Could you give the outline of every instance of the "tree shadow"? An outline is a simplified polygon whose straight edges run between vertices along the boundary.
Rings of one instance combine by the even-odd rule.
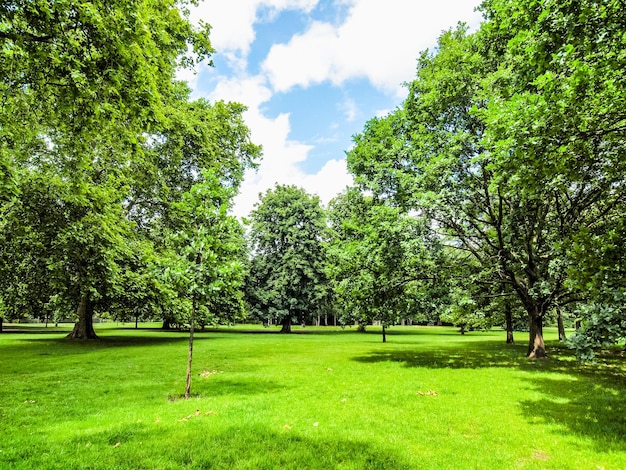
[[[489,367],[518,367],[530,362],[524,358],[525,347],[520,345],[507,345],[500,341],[483,341],[476,342],[458,342],[446,344],[437,349],[425,349],[414,342],[394,342],[388,344],[388,349],[378,349],[366,355],[354,357],[354,361],[364,363],[393,362],[401,362],[407,367],[434,368],[473,369]],[[415,348],[405,348],[405,344],[414,344]],[[402,345],[403,349],[390,349],[397,345]]]
[[[284,385],[273,381],[257,380],[232,380],[220,378],[216,380],[204,379],[196,376],[193,381],[192,388],[199,398],[203,398],[207,397],[228,396],[235,396],[242,395],[247,396],[271,393],[271,392],[285,389]]]
[[[443,345],[439,349],[407,348],[392,350],[376,350],[364,356],[353,357],[354,361],[369,364],[384,362],[400,362],[410,368],[441,369],[463,369],[504,368],[530,372],[527,382],[528,387],[539,392],[543,396],[536,400],[528,400],[520,403],[520,409],[531,425],[541,422],[562,426],[567,432],[592,439],[600,452],[626,451],[626,366],[622,355],[608,353],[600,357],[596,364],[581,364],[576,361],[572,352],[558,342],[547,344],[550,357],[544,360],[532,360],[525,357],[526,347],[521,345],[507,345],[497,340]]]
[[[256,468],[314,469],[345,468],[380,469],[390,470],[412,468],[393,449],[358,439],[341,439],[325,437],[322,430],[312,435],[308,432],[301,433],[295,428],[270,429],[266,426],[252,425],[217,429],[211,424],[212,416],[200,416],[196,418],[190,417],[188,422],[179,422],[177,426],[169,425],[155,431],[155,425],[139,423],[121,424],[105,430],[88,433],[84,432],[66,444],[71,448],[90,448],[109,464],[117,468]],[[88,452],[83,452],[81,459],[89,458]]]
[[[549,377],[535,377],[528,385],[539,392],[544,396],[537,400],[522,401],[519,405],[521,410],[533,426],[538,423],[555,424],[563,428],[566,432],[589,438],[593,441],[595,450],[599,452],[622,452],[626,450],[626,396],[626,384],[623,377],[615,383],[608,383],[605,378],[598,380],[587,378],[576,380],[561,380]]]
[[[70,350],[92,350],[114,348],[122,348],[143,347],[152,345],[182,343],[189,341],[189,336],[183,332],[176,336],[164,334],[160,335],[158,332],[153,335],[130,336],[116,335],[103,335],[95,339],[82,340],[68,338],[64,336],[60,337],[47,335],[38,335],[32,338],[24,338],[22,335],[10,343],[0,344],[0,349],[4,349],[11,348],[11,343],[20,348],[20,343],[40,344],[43,346],[61,346]],[[200,335],[198,334],[194,336],[194,343],[207,341],[217,339],[208,335]]]

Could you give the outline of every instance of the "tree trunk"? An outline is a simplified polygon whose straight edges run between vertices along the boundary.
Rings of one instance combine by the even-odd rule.
[[[138,317],[136,314],[135,321],[135,329],[138,329]]]
[[[93,328],[93,306],[90,301],[89,296],[85,294],[81,297],[77,312],[78,320],[75,325],[73,331],[66,337],[76,339],[98,339]]]
[[[166,330],[172,329],[171,328],[170,320],[168,318],[164,318],[162,327],[161,328],[161,329]]]
[[[2,333],[3,329],[3,317],[0,317],[0,333]]]
[[[547,356],[545,349],[542,327],[543,327],[543,314],[537,311],[529,313],[529,333],[528,358],[546,358]]]
[[[289,315],[285,317],[284,317],[281,322],[282,326],[280,333],[291,333],[291,316]]]
[[[190,323],[189,343],[188,354],[188,358],[186,380],[185,397],[186,399],[190,398],[191,380],[192,368],[193,346],[194,331],[195,323],[195,319],[197,307],[197,302],[195,294],[192,303],[192,309]]]
[[[506,344],[514,344],[513,324],[512,313],[512,309],[510,303],[506,301],[505,306],[505,310],[506,332]]]
[[[386,343],[386,330],[385,325],[386,324],[382,323],[382,342],[385,343]]]
[[[559,341],[566,341],[566,336],[563,318],[561,309],[557,309],[557,321],[558,329]]]

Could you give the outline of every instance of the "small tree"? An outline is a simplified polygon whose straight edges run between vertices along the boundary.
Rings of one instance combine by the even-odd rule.
[[[165,266],[173,282],[176,286],[180,297],[187,300],[190,306],[188,318],[189,330],[189,343],[185,395],[185,399],[190,397],[194,331],[200,309],[220,308],[211,312],[214,323],[230,321],[243,313],[242,285],[244,276],[243,263],[244,244],[242,228],[236,218],[226,213],[233,194],[210,172],[203,172],[204,180],[193,186],[174,207],[180,225],[176,231],[170,234],[168,241],[172,254]]]
[[[353,188],[334,200],[331,206],[332,235],[329,271],[337,297],[344,309],[344,321],[357,321],[361,324],[379,320],[382,327],[382,340],[386,343],[386,328],[409,316],[412,306],[423,297],[434,276],[434,259],[440,249],[436,240],[426,236],[425,221],[418,217],[407,215],[400,210],[384,203],[377,203],[370,197],[365,197],[357,189]]]

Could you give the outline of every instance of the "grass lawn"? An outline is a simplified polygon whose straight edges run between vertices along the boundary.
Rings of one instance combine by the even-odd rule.
[[[556,332],[547,332],[550,358],[541,362],[524,359],[526,334],[517,333],[518,346],[506,346],[504,332],[474,332],[461,336],[453,328],[397,327],[390,330],[387,344],[381,344],[379,335],[331,328],[296,329],[296,335],[279,335],[276,330],[251,327],[225,328],[197,334],[194,350],[193,399],[178,399],[184,391],[188,337],[184,334],[111,325],[96,325],[99,341],[77,342],[63,338],[69,328],[28,329],[0,334],[0,469],[171,469],[190,468],[259,469],[263,468],[324,469],[626,469],[626,366],[621,356],[601,357],[601,364],[580,366],[567,351],[557,350]]]

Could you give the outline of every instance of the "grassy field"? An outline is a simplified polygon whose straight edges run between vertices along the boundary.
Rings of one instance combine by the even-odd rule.
[[[580,366],[565,350],[557,350],[554,331],[547,334],[553,356],[545,361],[530,361],[524,358],[526,335],[517,334],[518,346],[506,346],[503,332],[459,334],[452,328],[393,327],[386,344],[381,344],[379,335],[320,328],[297,329],[294,335],[280,335],[269,329],[226,328],[198,334],[194,351],[193,399],[179,399],[184,390],[187,347],[187,335],[112,325],[97,326],[99,341],[77,342],[64,339],[64,329],[33,327],[0,335],[0,469],[170,469],[189,468],[260,469],[264,468],[323,469],[626,469],[626,368],[623,357],[612,356],[593,366]]]

